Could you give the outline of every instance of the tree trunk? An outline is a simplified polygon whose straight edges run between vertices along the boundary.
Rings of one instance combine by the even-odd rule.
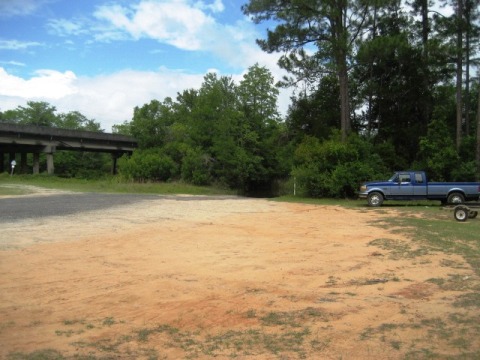
[[[344,143],[346,141],[351,129],[349,102],[348,79],[347,56],[347,38],[346,19],[347,7],[345,1],[340,1],[339,6],[342,10],[337,13],[338,17],[334,17],[334,24],[333,28],[334,32],[332,38],[335,38],[336,50],[336,59],[337,71],[339,82],[340,104],[341,118],[340,122],[341,126],[341,139]]]
[[[462,0],[457,0],[457,7],[456,11],[457,19],[457,48],[456,81],[456,145],[457,151],[459,151],[462,140],[462,109],[463,105],[462,98],[462,56],[463,34],[462,27],[463,29],[463,5]]]
[[[466,25],[465,34],[465,39],[466,57],[465,55],[466,70],[465,77],[466,75],[465,86],[465,121],[466,133],[468,137],[470,134],[470,115],[469,117],[470,109],[470,67],[471,63],[470,56],[470,44],[472,33],[472,21],[471,17],[472,7],[472,3],[470,0],[466,0],[465,7],[465,27]]]
[[[477,124],[476,145],[476,177],[477,181],[480,181],[480,79],[479,82],[478,91],[477,112],[477,118],[476,120]]]
[[[423,65],[426,73],[423,77],[423,83],[424,91],[428,94],[429,85],[430,79],[430,64],[428,47],[429,45],[430,24],[428,16],[429,7],[428,0],[421,0],[422,29],[423,60]],[[431,95],[430,95],[423,99],[423,114],[422,131],[427,131],[430,118],[431,108]]]
[[[339,72],[340,94],[341,118],[341,138],[344,143],[346,141],[351,129],[350,118],[349,104],[348,85],[348,77],[347,73],[346,64],[340,66]]]

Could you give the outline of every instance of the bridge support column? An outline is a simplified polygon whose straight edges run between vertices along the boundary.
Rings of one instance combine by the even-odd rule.
[[[33,173],[34,175],[39,174],[40,164],[40,155],[38,152],[34,152],[33,155]]]
[[[27,154],[26,152],[22,152],[21,154],[20,165],[20,171],[21,173],[26,174],[28,172],[27,161]]]
[[[46,154],[47,164],[47,172],[49,175],[53,175],[54,173],[54,168],[53,153],[48,153]]]
[[[56,149],[55,150],[55,146],[46,146],[44,150],[45,154],[46,152],[47,168],[47,172],[49,175],[53,175],[54,173],[54,162],[53,155]]]
[[[112,159],[112,163],[111,172],[112,175],[116,175],[117,173],[117,162],[118,158],[122,155],[116,153],[112,153],[111,155]]]

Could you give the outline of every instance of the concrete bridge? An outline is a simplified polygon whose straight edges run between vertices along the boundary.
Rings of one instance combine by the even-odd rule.
[[[3,123],[0,122],[0,173],[6,171],[10,171],[12,161],[17,160],[17,154],[20,154],[20,169],[24,172],[28,172],[27,157],[28,152],[33,154],[33,174],[38,174],[40,171],[40,153],[45,153],[47,161],[47,174],[54,174],[54,153],[58,150],[63,150],[110,153],[112,156],[112,173],[116,175],[116,167],[117,159],[124,154],[131,154],[138,144],[134,138],[127,136],[114,134],[76,130],[70,130],[30,125],[22,125]],[[6,164],[6,155],[8,155],[8,163]]]

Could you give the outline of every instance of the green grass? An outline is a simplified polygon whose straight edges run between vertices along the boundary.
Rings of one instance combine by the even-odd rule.
[[[422,200],[414,201],[387,201],[383,203],[382,207],[369,207],[365,199],[352,199],[330,198],[310,198],[301,196],[287,195],[283,195],[274,199],[278,201],[323,205],[332,205],[348,207],[365,208],[375,211],[379,211],[382,209],[388,209],[395,208],[404,209],[424,207],[439,207],[440,203],[439,201]]]
[[[83,192],[114,193],[164,194],[216,195],[235,195],[236,193],[232,190],[215,187],[196,186],[179,182],[156,183],[152,182],[144,183],[140,183],[125,181],[118,177],[112,176],[93,180],[69,178],[62,178],[54,176],[42,175],[20,175],[12,176],[5,174],[0,174],[0,195],[20,195],[25,193],[25,190],[14,189],[9,187],[5,187],[5,185],[28,185],[41,187],[51,189],[57,189],[66,191]]]
[[[386,238],[373,240],[368,245],[378,247],[388,252],[388,257],[393,260],[410,259],[414,261],[429,254],[457,255],[465,261],[445,259],[438,265],[452,269],[452,273],[445,277],[433,276],[425,281],[434,284],[443,291],[456,291],[455,295],[448,299],[452,314],[447,318],[425,318],[419,321],[404,323],[396,323],[394,328],[389,324],[384,324],[375,328],[367,327],[360,337],[360,341],[375,337],[386,340],[394,351],[408,349],[403,358],[408,359],[474,359],[479,358],[480,352],[477,340],[480,327],[480,280],[480,219],[470,219],[465,222],[458,222],[454,219],[452,211],[442,210],[441,206],[424,206],[406,205],[395,207],[395,214],[384,214],[381,224],[371,222],[373,226],[381,226],[394,233],[404,234],[408,241],[394,240]],[[407,344],[401,341],[401,333],[421,329],[423,339],[417,339],[417,343]],[[455,351],[457,355],[451,356],[440,353],[436,350],[440,344]],[[468,275],[455,273],[455,270],[471,270],[475,274]],[[419,341],[424,343],[423,348]]]
[[[407,207],[399,211],[398,215],[390,217],[386,217],[382,226],[389,228],[393,232],[405,234],[413,241],[408,244],[401,244],[387,239],[374,241],[378,245],[384,248],[390,246],[392,252],[403,253],[405,257],[411,257],[423,255],[429,252],[440,252],[460,255],[471,265],[478,275],[480,275],[480,243],[479,239],[480,229],[480,219],[470,219],[465,222],[458,222],[454,219],[451,211],[443,210],[439,206],[435,207],[423,208],[421,207],[417,208]]]

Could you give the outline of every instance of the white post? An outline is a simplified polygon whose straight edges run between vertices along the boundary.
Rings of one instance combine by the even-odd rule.
[[[16,165],[16,161],[14,160],[12,160],[11,163],[11,176],[13,176],[14,169]]]

